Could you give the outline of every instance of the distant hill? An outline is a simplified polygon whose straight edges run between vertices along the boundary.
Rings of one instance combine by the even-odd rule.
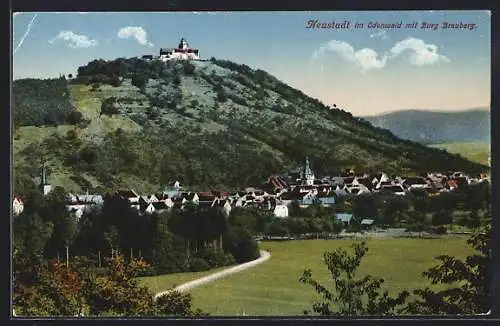
[[[419,110],[405,110],[374,116],[362,117],[375,126],[389,130],[397,136],[404,139],[426,144],[433,144],[453,142],[475,142],[479,141],[490,142],[490,112],[489,108],[479,108],[464,111],[446,112],[442,112]]]
[[[101,189],[110,190],[128,186],[139,191],[156,191],[178,180],[192,189],[235,189],[250,186],[260,186],[269,175],[292,170],[303,166],[306,155],[310,158],[312,167],[318,175],[334,175],[347,168],[369,171],[385,171],[389,173],[419,173],[431,170],[445,170],[482,171],[484,166],[455,155],[396,137],[389,131],[377,128],[345,111],[329,107],[261,70],[223,60],[184,62],[164,62],[122,58],[110,61],[95,60],[79,68],[77,79],[52,81],[15,80],[14,85],[14,115],[16,119],[14,138],[14,172],[36,177],[39,172],[40,156],[44,157],[50,170],[49,181],[54,185],[61,185],[70,191]]]

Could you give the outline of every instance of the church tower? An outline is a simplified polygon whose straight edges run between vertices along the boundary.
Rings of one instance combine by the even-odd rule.
[[[44,196],[51,192],[52,188],[52,187],[47,181],[47,173],[46,168],[45,161],[42,157],[41,161],[40,178],[40,190]]]
[[[310,167],[308,157],[306,157],[306,161],[304,173],[304,176],[306,180],[306,185],[308,185],[309,186],[314,184],[315,177]]]

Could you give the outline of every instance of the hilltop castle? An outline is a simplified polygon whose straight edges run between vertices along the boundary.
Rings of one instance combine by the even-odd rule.
[[[200,50],[196,49],[190,48],[187,42],[184,38],[181,38],[180,42],[177,48],[160,48],[159,56],[147,55],[143,55],[141,59],[150,60],[160,60],[164,62],[172,60],[200,60],[199,51]]]

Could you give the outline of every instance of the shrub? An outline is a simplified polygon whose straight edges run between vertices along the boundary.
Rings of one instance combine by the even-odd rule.
[[[216,97],[217,101],[222,103],[227,101],[228,98],[224,90],[222,88],[217,91],[217,95]]]
[[[210,268],[214,268],[231,265],[235,263],[234,257],[230,254],[220,253],[215,252],[210,249],[208,249],[198,254],[200,255],[197,257],[200,258],[207,262],[210,267]]]
[[[119,113],[118,107],[117,106],[117,102],[115,97],[111,97],[104,100],[101,106],[101,114],[111,115]]]
[[[92,85],[90,91],[93,92],[98,91],[100,89],[100,85],[97,83],[92,83]],[[89,82],[91,82],[90,79]]]
[[[433,230],[435,234],[440,235],[447,234],[447,230],[445,226],[440,226],[433,229]]]
[[[111,76],[109,80],[109,84],[114,87],[116,87],[120,86],[121,82],[121,81],[118,75],[115,75]]]
[[[211,268],[209,264],[204,259],[196,257],[194,257],[189,260],[189,271],[193,272],[197,272],[209,270]]]
[[[142,89],[144,88],[149,78],[146,75],[142,74],[135,74],[132,78],[132,82],[131,80],[132,85]]]
[[[183,65],[183,70],[185,75],[194,75],[195,70],[195,66],[192,63],[186,62]]]

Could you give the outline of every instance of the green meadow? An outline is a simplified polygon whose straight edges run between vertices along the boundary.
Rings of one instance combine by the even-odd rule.
[[[458,154],[472,161],[486,165],[488,165],[488,159],[490,155],[490,142],[479,142],[454,142],[438,144],[428,145],[432,147],[443,149],[449,152],[449,153]]]
[[[323,284],[328,284],[329,274],[322,262],[322,256],[324,252],[340,247],[349,248],[353,240],[304,240],[302,241],[276,242],[261,242],[260,248],[271,252],[271,259],[262,264],[241,272],[191,290],[194,306],[215,316],[219,315],[230,316],[267,316],[271,315],[282,316],[302,315],[304,309],[310,308],[316,296],[312,288],[298,281],[304,269],[308,268],[312,269],[313,277]],[[455,237],[451,238],[429,239],[391,238],[368,240],[369,250],[363,261],[359,271],[359,276],[369,275],[385,278],[384,288],[392,293],[429,286],[430,282],[422,276],[422,272],[438,263],[433,257],[445,254],[463,258],[472,253],[473,249],[466,245],[467,237]],[[157,292],[209,274],[213,271],[198,273],[187,273],[141,278],[141,282]]]

